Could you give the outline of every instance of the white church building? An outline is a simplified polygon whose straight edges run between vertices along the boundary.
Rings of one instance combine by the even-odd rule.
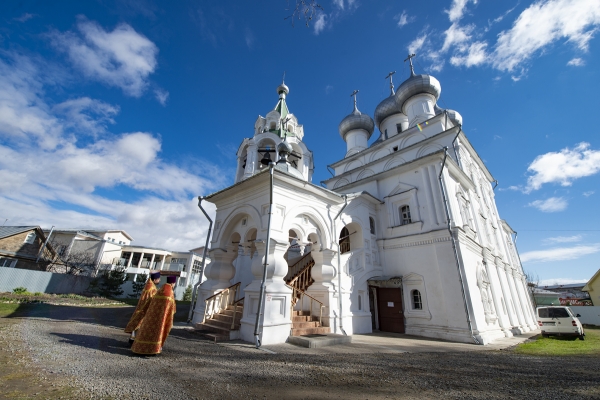
[[[437,107],[442,85],[431,75],[415,74],[411,62],[411,74],[395,91],[390,75],[390,96],[380,101],[373,118],[357,110],[355,93],[354,110],[340,122],[339,133],[348,148],[344,158],[330,165],[334,176],[325,181],[326,188],[312,183],[313,155],[303,142],[304,128],[286,106],[289,89],[284,83],[277,88],[279,98],[275,108],[255,121],[253,137],[244,139],[238,151],[238,166],[234,185],[203,198],[217,207],[209,254],[212,261],[206,272],[207,280],[200,286],[193,322],[219,336],[254,342],[257,334],[262,344],[284,343],[291,336],[319,333],[354,334],[385,331],[480,344],[538,329],[513,237],[514,231],[498,214],[493,191],[494,179],[462,130],[462,117],[458,112]],[[369,146],[368,141],[377,128],[380,137]],[[260,299],[265,262],[264,296]]]

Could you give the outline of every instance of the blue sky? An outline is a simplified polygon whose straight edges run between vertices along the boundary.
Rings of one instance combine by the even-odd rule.
[[[194,199],[232,184],[236,151],[243,138],[252,135],[255,118],[270,111],[277,102],[276,88],[285,70],[289,107],[305,128],[305,141],[315,155],[315,184],[329,176],[326,166],[344,157],[346,148],[337,131],[338,122],[352,110],[351,91],[359,88],[358,109],[371,115],[378,103],[388,95],[387,73],[393,70],[396,87],[408,76],[408,67],[403,61],[409,51],[417,53],[415,70],[434,75],[443,85],[439,106],[460,111],[467,135],[499,184],[495,192],[500,215],[518,232],[518,245],[525,269],[545,283],[587,281],[600,266],[600,219],[597,206],[600,193],[600,146],[597,123],[598,108],[600,3],[596,0],[496,1],[451,0],[422,2],[326,0],[308,28],[300,20],[291,25],[287,0],[222,2],[183,1],[119,0],[42,2],[8,0],[0,4],[0,219],[8,225],[34,224],[43,226],[117,228],[127,230],[139,244],[185,250],[202,244],[207,225]]]

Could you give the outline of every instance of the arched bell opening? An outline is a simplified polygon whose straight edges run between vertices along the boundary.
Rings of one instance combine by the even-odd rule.
[[[238,163],[235,182],[237,182],[241,181],[244,175],[246,167],[248,160],[248,146],[244,146],[238,157]]]
[[[257,151],[258,155],[257,159],[261,161],[258,164],[259,169],[263,169],[268,166],[270,162],[276,162],[277,160],[276,146],[275,142],[271,139],[264,139],[259,143]]]

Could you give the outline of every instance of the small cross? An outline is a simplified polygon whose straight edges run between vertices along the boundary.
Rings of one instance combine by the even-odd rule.
[[[359,90],[354,90],[352,94],[351,93],[351,97],[354,97],[354,106],[356,110],[357,107],[357,98],[356,96],[359,92]]]
[[[391,95],[394,95],[394,84],[393,86],[392,76],[397,72],[395,71],[391,72],[383,79],[388,79],[389,77],[390,83]]]
[[[414,54],[409,54],[407,58],[404,61],[404,62],[409,61],[411,70],[411,75],[414,75],[414,69],[412,61],[412,58],[416,56],[416,54],[412,53]]]
[[[284,71],[282,79],[282,83],[284,83],[285,79],[285,77],[286,71]]]

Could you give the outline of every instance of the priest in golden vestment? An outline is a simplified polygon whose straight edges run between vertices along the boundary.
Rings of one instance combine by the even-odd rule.
[[[177,279],[175,276],[168,276],[167,281],[151,300],[132,347],[133,353],[144,355],[154,355],[160,353],[173,325],[173,319],[176,309],[173,290]]]
[[[129,344],[132,345],[136,336],[136,332],[139,328],[146,313],[152,297],[157,293],[157,289],[156,285],[160,282],[160,272],[152,272],[142,292],[136,308],[125,329],[125,333],[130,333]]]

